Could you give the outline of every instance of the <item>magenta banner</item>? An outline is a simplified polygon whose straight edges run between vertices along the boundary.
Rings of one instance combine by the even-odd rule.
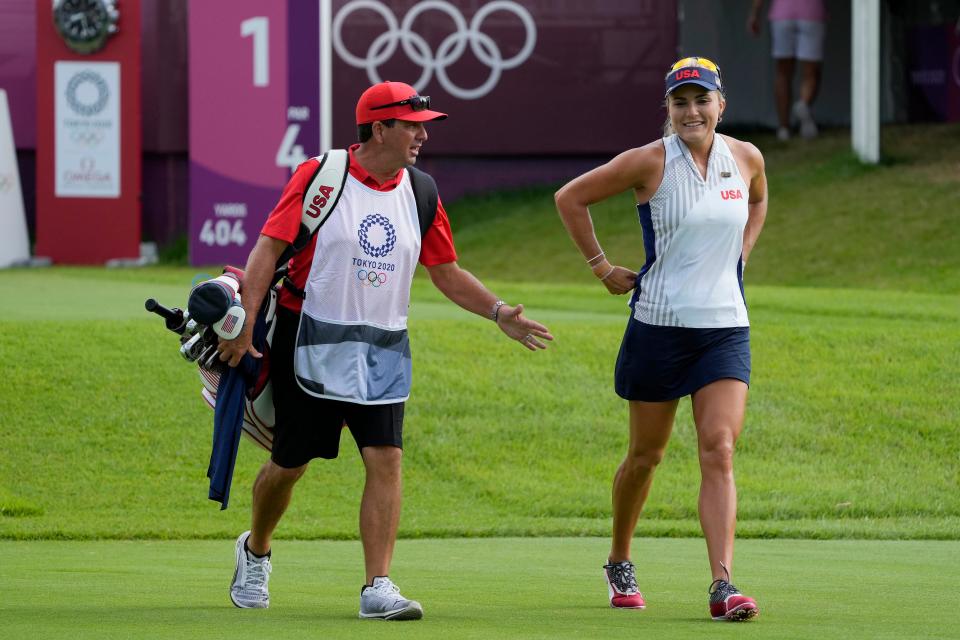
[[[304,160],[318,153],[319,135],[317,122],[319,93],[317,36],[319,20],[318,4],[309,1],[263,2],[256,0],[226,0],[189,3],[190,222],[188,227],[191,264],[243,263],[292,170]]]
[[[431,126],[431,130],[443,132],[429,141],[429,153],[449,155],[510,154],[579,154],[614,153],[656,136],[664,115],[661,105],[663,75],[677,56],[676,2],[672,1],[600,2],[543,2],[503,0],[491,2],[421,1],[372,2],[368,0],[337,0],[333,2],[333,146],[343,146],[353,140],[353,112],[357,98],[367,86],[381,80],[401,80],[414,85],[421,94],[432,96],[434,107],[451,115],[448,120]]]
[[[36,4],[31,0],[0,0],[0,88],[6,89],[16,147],[22,149],[32,149],[36,147],[36,90],[37,58]]]
[[[488,157],[613,154],[656,137],[664,116],[662,101],[664,72],[677,55],[676,1],[586,2],[411,0],[381,2],[376,0],[207,0],[189,3],[190,131],[190,255],[192,264],[243,263],[291,171],[300,161],[320,153],[320,48],[328,46],[332,69],[330,105],[332,147],[344,147],[356,141],[354,113],[357,98],[367,86],[383,80],[406,81],[433,99],[434,107],[451,115],[448,120],[428,126],[430,156]],[[320,5],[327,1],[330,7],[329,43],[320,42]]]

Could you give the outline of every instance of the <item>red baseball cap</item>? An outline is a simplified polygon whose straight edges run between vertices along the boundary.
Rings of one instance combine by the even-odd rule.
[[[359,98],[356,109],[356,124],[364,124],[379,120],[398,119],[416,122],[422,122],[446,119],[448,114],[430,110],[430,96],[419,96],[415,88],[405,83],[386,81],[369,87]]]

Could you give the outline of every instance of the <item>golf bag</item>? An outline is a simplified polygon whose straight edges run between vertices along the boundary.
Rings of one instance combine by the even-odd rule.
[[[182,358],[198,364],[202,397],[213,410],[216,406],[217,394],[226,364],[219,360],[218,344],[220,338],[231,339],[238,337],[246,318],[239,292],[243,271],[227,265],[222,276],[198,284],[191,290],[186,311],[178,308],[168,309],[153,299],[146,300],[146,309],[163,317],[167,328],[180,336]],[[272,448],[274,417],[272,391],[269,383],[270,353],[278,296],[277,287],[271,287],[255,322],[263,324],[262,335],[257,346],[263,357],[255,362],[245,396],[242,433],[259,446],[268,451]],[[282,277],[284,271],[277,272],[277,278]]]
[[[262,355],[255,369],[255,375],[251,376],[252,384],[248,383],[244,401],[243,422],[241,426],[242,434],[268,452],[272,450],[273,430],[275,419],[272,388],[269,377],[270,369],[270,348],[273,336],[278,294],[276,286],[269,288],[256,321],[265,323],[266,331],[261,345],[254,345]],[[198,361],[198,371],[202,385],[201,394],[211,409],[215,410],[219,385],[225,364],[220,361],[214,343],[213,348],[214,367],[202,360]],[[217,282],[218,278],[196,286],[190,298],[190,303],[194,303],[201,293],[204,286]],[[232,267],[227,266],[224,273],[235,273],[242,279],[242,272]],[[232,301],[231,309],[235,309],[240,301],[239,294]],[[215,334],[221,337],[228,338],[216,330],[213,324]],[[223,318],[229,320],[229,311]],[[282,274],[275,274],[278,280]],[[243,319],[238,323],[242,327]]]
[[[279,288],[290,258],[308,245],[313,236],[335,209],[348,173],[349,153],[345,150],[331,150],[317,158],[319,166],[306,187],[302,204],[300,228],[297,237],[280,257],[270,288],[255,319],[254,345],[264,356],[260,359],[244,358],[248,366],[241,433],[268,452],[272,449],[275,416],[270,378],[270,346],[273,336]],[[180,335],[180,353],[187,360],[198,364],[202,398],[216,411],[217,399],[226,365],[220,360],[217,348],[220,338],[231,340],[239,335],[247,318],[241,303],[243,271],[228,265],[221,276],[199,283],[191,289],[186,311],[176,308],[168,309],[152,299],[146,301],[146,309],[164,317],[168,329]]]

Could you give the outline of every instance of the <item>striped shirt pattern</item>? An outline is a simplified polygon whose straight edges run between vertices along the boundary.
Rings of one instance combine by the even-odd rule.
[[[646,260],[639,274],[633,301],[634,319],[647,324],[662,326],[711,328],[716,327],[749,326],[742,287],[741,257],[743,232],[747,218],[748,191],[729,147],[720,135],[716,135],[708,160],[706,180],[701,176],[688,149],[677,135],[664,138],[665,164],[662,182],[648,204],[637,204],[643,235]]]

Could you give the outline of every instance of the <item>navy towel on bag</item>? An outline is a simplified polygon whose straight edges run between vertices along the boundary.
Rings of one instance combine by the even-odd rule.
[[[253,387],[260,373],[261,361],[246,353],[237,367],[226,367],[220,378],[214,415],[213,444],[207,476],[210,480],[208,499],[220,502],[222,511],[227,508],[232,480],[242,428],[247,390]],[[265,349],[267,327],[264,316],[264,307],[256,318],[252,342],[257,351],[263,353]]]

